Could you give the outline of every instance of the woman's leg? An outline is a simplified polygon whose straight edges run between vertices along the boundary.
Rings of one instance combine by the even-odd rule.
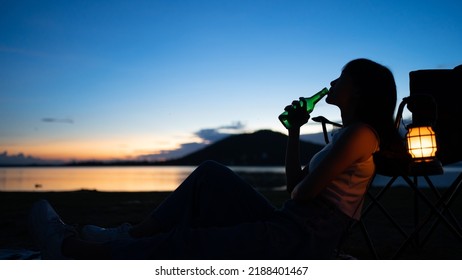
[[[188,260],[197,259],[256,259],[271,258],[267,251],[270,249],[265,222],[253,222],[233,226],[223,227],[195,228],[179,227],[167,233],[160,233],[148,238],[130,239],[124,239],[112,241],[104,244],[110,248],[112,259],[160,259],[164,260],[175,259],[184,259]]]
[[[61,249],[63,256],[73,259],[82,260],[107,260],[112,259],[111,249],[105,243],[101,243],[89,242],[81,239],[77,237],[70,237],[63,240]]]
[[[269,252],[267,228],[265,222],[255,222],[253,223],[246,223],[228,227],[223,227],[199,228],[195,229],[183,227],[177,228],[167,233],[160,233],[147,238],[127,239],[116,240],[103,243],[89,242],[73,236],[64,239],[62,243],[62,255],[67,258],[80,260],[113,259],[161,259],[165,260],[172,259],[257,259],[270,258],[274,253]]]
[[[155,233],[168,231],[180,224],[187,226],[194,227],[227,226],[264,219],[273,213],[274,207],[259,193],[255,189],[227,167],[213,161],[206,161],[197,168],[162,204],[158,206],[146,220],[131,229],[130,234],[134,237],[150,236]]]

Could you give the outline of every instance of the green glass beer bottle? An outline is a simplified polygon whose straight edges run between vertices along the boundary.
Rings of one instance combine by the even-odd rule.
[[[300,98],[300,100],[298,106],[302,106],[301,107],[306,109],[307,113],[310,114],[313,110],[315,106],[315,104],[319,101],[328,93],[328,89],[327,88],[323,88],[322,90],[310,97],[304,98]],[[289,116],[289,112],[288,111],[284,111],[283,113],[279,115],[279,119],[286,129],[289,129],[293,126],[290,122]],[[297,105],[297,104],[293,105],[292,105],[295,109]]]

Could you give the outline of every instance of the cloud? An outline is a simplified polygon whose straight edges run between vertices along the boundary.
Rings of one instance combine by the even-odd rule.
[[[236,130],[241,130],[245,128],[245,124],[240,121],[237,121],[231,124],[232,125],[227,125],[219,127],[218,129]]]
[[[138,160],[155,161],[164,161],[166,160],[180,158],[194,152],[199,150],[208,145],[204,143],[192,142],[191,143],[187,143],[181,144],[180,148],[173,150],[162,150],[157,153],[138,156]]]
[[[74,124],[74,120],[69,118],[62,118],[64,119],[56,118],[42,118],[42,122],[51,123],[59,123]]]
[[[202,139],[205,143],[210,144],[217,141],[236,133],[241,132],[244,130],[245,126],[242,122],[238,121],[236,122],[235,122],[230,125],[226,125],[215,128],[210,128],[202,129],[194,133],[197,136]]]
[[[194,134],[200,138],[206,143],[212,143],[222,139],[230,135],[228,134],[230,133],[223,133],[219,131],[216,129],[202,129],[198,131],[194,133]]]
[[[180,148],[173,150],[163,150],[154,154],[141,155],[137,158],[141,160],[156,161],[163,161],[171,159],[180,158],[194,152],[199,150],[211,144],[227,137],[234,134],[241,133],[244,131],[245,126],[242,122],[238,121],[229,125],[225,125],[214,128],[209,128],[201,129],[195,132],[194,135],[200,138],[200,141],[196,142],[185,143],[181,144]]]

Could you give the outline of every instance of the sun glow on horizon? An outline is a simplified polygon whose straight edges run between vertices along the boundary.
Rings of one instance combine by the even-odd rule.
[[[161,153],[161,151],[179,149],[181,140],[173,138],[164,137],[155,139],[151,138],[147,139],[143,137],[137,138],[133,136],[129,138],[108,140],[104,139],[100,140],[89,139],[83,140],[63,141],[59,141],[52,143],[36,143],[30,145],[6,149],[9,155],[14,155],[21,154],[45,160],[74,161],[101,160],[99,161],[118,160],[136,160],[140,155]]]
[[[175,135],[165,135],[161,137],[136,137],[134,136],[118,139],[109,140],[105,139],[97,140],[93,139],[73,140],[71,141],[67,140],[52,142],[37,141],[32,145],[16,147],[13,146],[8,148],[4,151],[10,156],[16,156],[21,154],[26,157],[31,157],[43,160],[52,161],[70,162],[75,161],[106,161],[129,160],[149,160],[149,156],[155,157],[155,161],[162,161],[172,159],[169,153],[183,149],[185,145],[191,145],[195,144],[201,147],[214,143],[214,141],[204,140],[196,135],[180,134],[176,133]],[[301,129],[302,134],[322,133],[322,127],[318,124],[311,121]],[[286,134],[285,129],[277,128],[269,130]],[[241,133],[252,133],[260,129],[254,130],[245,130]],[[235,134],[231,132],[228,136]],[[184,156],[189,152],[185,151]]]

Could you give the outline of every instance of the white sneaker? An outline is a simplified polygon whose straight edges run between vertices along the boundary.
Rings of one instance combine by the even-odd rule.
[[[80,235],[82,239],[87,241],[94,242],[104,242],[116,240],[121,239],[128,239],[132,238],[129,233],[129,232],[132,227],[132,225],[128,223],[125,223],[117,227],[111,228],[106,228],[100,227],[93,225],[85,225],[81,230]]]
[[[77,236],[77,233],[73,227],[65,224],[49,203],[45,200],[41,200],[35,203],[34,203],[30,211],[29,218],[29,229],[36,243],[39,247],[41,251],[41,255],[42,259],[50,259],[55,260],[67,258],[62,255],[62,244],[64,239],[71,236]]]

